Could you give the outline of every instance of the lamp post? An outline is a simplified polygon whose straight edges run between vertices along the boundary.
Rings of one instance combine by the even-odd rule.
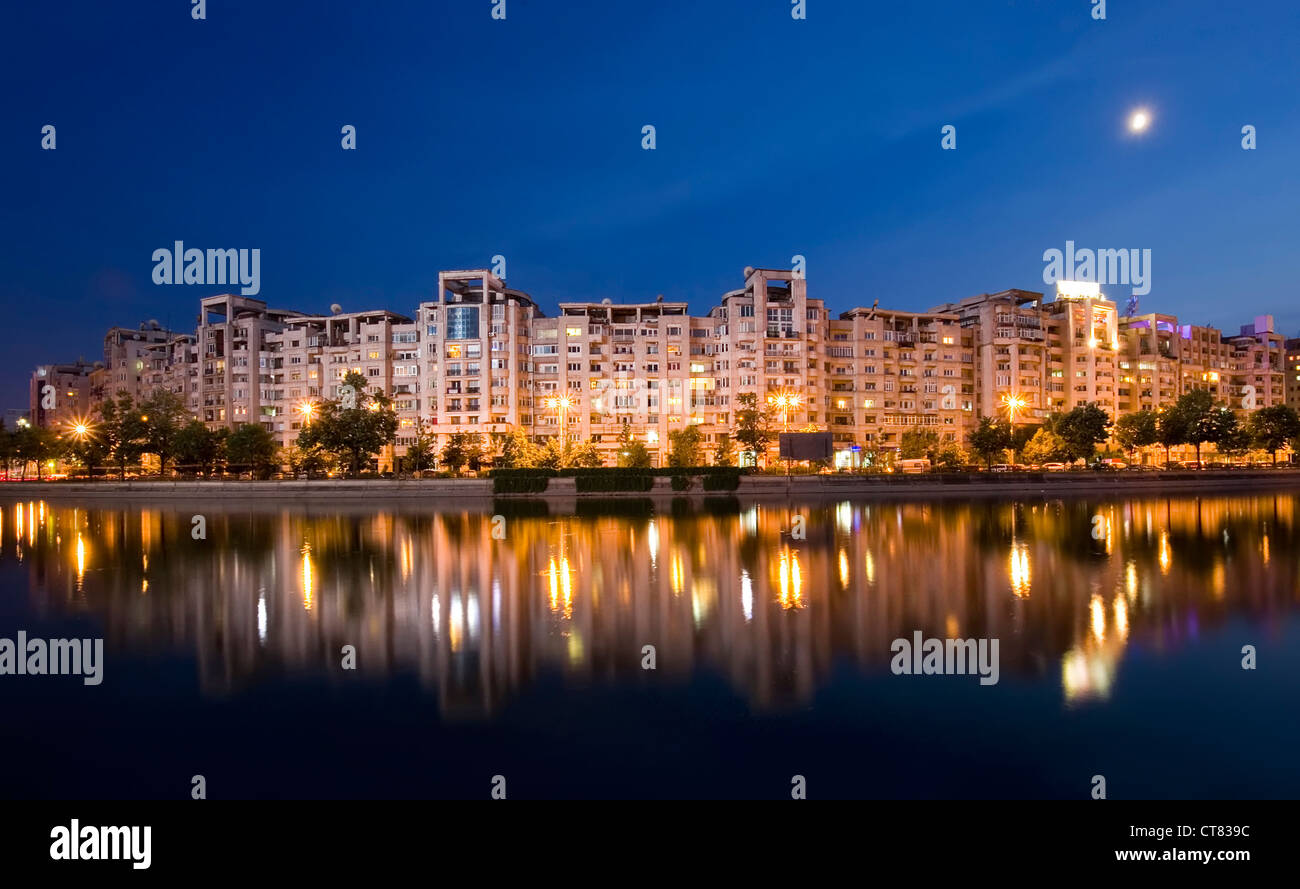
[[[1021,395],[1014,393],[1006,393],[1002,396],[1001,403],[1007,409],[1009,425],[1011,429],[1013,458],[1015,457],[1015,449],[1014,426],[1017,413],[1024,409],[1027,404],[1027,400]]]
[[[1001,403],[1007,409],[1009,422],[1014,428],[1016,413],[1020,411],[1027,405],[1027,401],[1023,396],[1013,393],[1007,393],[1002,396]]]
[[[775,406],[781,410],[783,432],[788,432],[788,426],[789,410],[799,407],[802,402],[801,398],[798,394],[787,391],[782,391],[768,397],[768,403]],[[788,477],[790,468],[788,457],[786,463]]]
[[[549,396],[543,400],[544,406],[552,410],[557,410],[559,414],[560,434],[562,449],[562,453],[567,451],[567,411],[575,404],[575,399],[567,394],[555,396]]]

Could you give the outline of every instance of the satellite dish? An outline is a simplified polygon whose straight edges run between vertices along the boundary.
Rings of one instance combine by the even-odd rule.
[[[745,266],[743,274],[747,278],[753,274],[754,270],[753,266]]]
[[[342,313],[342,308],[340,304],[335,303],[330,306],[331,312],[336,315]]]
[[[603,298],[601,302],[602,305],[611,305],[612,303],[611,299],[607,298]]]

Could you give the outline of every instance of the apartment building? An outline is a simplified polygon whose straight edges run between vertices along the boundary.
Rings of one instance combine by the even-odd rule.
[[[299,315],[283,318],[279,330],[267,332],[257,356],[256,387],[250,374],[235,383],[234,422],[260,422],[285,446],[296,440],[303,424],[310,421],[311,406],[322,400],[338,400],[345,375],[354,371],[364,377],[368,393],[392,397],[398,414],[400,434],[412,435],[418,414],[417,385],[420,343],[414,319],[386,310],[346,313],[337,304],[330,315]]]
[[[112,395],[124,392],[139,401],[156,387],[156,375],[159,369],[167,363],[166,347],[175,334],[162,328],[156,320],[140,324],[137,329],[118,327],[111,328],[104,337],[104,368],[107,372],[101,385]]]
[[[1231,379],[1230,402],[1235,409],[1251,410],[1285,403],[1285,338],[1274,330],[1274,318],[1270,315],[1256,317],[1252,324],[1241,326],[1239,334],[1228,341],[1231,351]]]
[[[96,385],[104,378],[104,368],[99,362],[93,363],[80,359],[74,363],[42,365],[33,372],[29,387],[29,420],[32,425],[63,432],[90,416],[97,401]]]
[[[265,364],[270,350],[268,337],[281,331],[290,319],[301,317],[302,313],[268,308],[264,301],[228,293],[201,299],[199,322],[196,337],[195,375],[187,393],[190,410],[212,428],[229,428],[242,423],[261,422],[263,417],[275,417],[274,399],[264,397],[264,387],[271,382]]]
[[[1272,316],[1259,316],[1252,324],[1241,326],[1238,336],[1226,336],[1216,328],[1180,323],[1174,315],[1150,314],[1120,319],[1125,353],[1121,363],[1120,410],[1158,409],[1173,403],[1179,396],[1194,390],[1208,391],[1215,400],[1242,411],[1286,402],[1286,350],[1283,336],[1274,332]]]
[[[539,438],[565,435],[570,442],[592,442],[612,465],[624,428],[644,442],[658,464],[666,461],[672,432],[694,425],[711,452],[734,428],[740,396],[752,393],[761,405],[787,395],[776,422],[778,429],[831,431],[838,465],[857,466],[864,452],[896,448],[908,429],[931,429],[947,441],[963,442],[983,417],[1013,417],[1018,424],[1035,423],[1089,401],[1113,414],[1171,404],[1183,393],[1200,387],[1240,409],[1300,400],[1300,341],[1284,341],[1267,315],[1231,336],[1159,313],[1121,318],[1115,303],[1088,282],[1060,282],[1053,297],[1018,289],[982,294],[915,313],[862,305],[832,317],[822,300],[809,297],[806,278],[792,271],[746,267],[742,286],[723,294],[707,315],[693,316],[686,302],[560,302],[558,315],[548,318],[532,298],[483,268],[439,272],[436,292],[409,316],[386,310],[313,314],[271,307],[255,298],[224,294],[203,298],[194,334],[169,332],[154,322],[107,332],[103,363],[44,366],[32,377],[32,417],[45,426],[88,413],[99,399],[124,391],[141,400],[163,387],[181,396],[194,414],[213,428],[260,422],[283,445],[293,444],[317,401],[337,398],[345,374],[359,372],[370,391],[393,398],[399,421],[396,445],[380,458],[385,468],[406,451],[423,423],[440,449],[454,432],[502,435],[518,427]],[[39,407],[47,384],[58,394],[56,409]]]
[[[561,303],[559,317],[535,320],[531,333],[531,389],[533,401],[532,433],[543,436],[566,435],[569,442],[590,441],[597,445],[607,463],[615,463],[617,444],[625,426],[630,426],[654,455],[666,456],[669,433],[695,424],[707,436],[715,435],[719,424],[711,341],[714,329],[707,319],[691,318],[686,303],[613,304],[607,300],[600,303]],[[567,396],[568,408],[546,407],[556,396]]]
[[[440,271],[434,299],[419,304],[411,343],[403,343],[416,353],[417,377],[406,382],[402,394],[421,417],[428,419],[441,447],[452,433],[504,434],[516,426],[531,430],[535,422],[532,336],[534,323],[545,316],[527,294],[507,287],[502,280],[487,270]],[[555,352],[537,355],[549,359]],[[402,453],[407,442],[398,442]],[[555,361],[538,362],[550,367]]]
[[[1292,338],[1286,340],[1284,344],[1284,365],[1285,377],[1284,392],[1285,402],[1294,409],[1300,410],[1300,338]]]
[[[945,441],[961,441],[975,422],[974,336],[970,328],[963,328],[959,314],[938,312],[916,313],[870,308],[852,309],[830,323],[829,341],[824,350],[824,368],[830,380],[826,397],[828,424],[837,450],[896,448],[904,432],[917,428],[938,432]]]
[[[1176,316],[1156,313],[1120,318],[1120,333],[1123,356],[1119,363],[1118,397],[1122,412],[1155,410],[1176,400],[1182,391],[1180,348],[1182,341]]]

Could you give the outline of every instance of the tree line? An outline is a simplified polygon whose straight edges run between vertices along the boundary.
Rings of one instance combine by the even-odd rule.
[[[171,470],[206,476],[246,472],[265,479],[286,465],[292,474],[312,477],[334,472],[354,476],[372,468],[382,451],[396,442],[399,423],[392,399],[366,390],[364,376],[352,370],[340,381],[352,397],[317,402],[303,419],[296,441],[283,449],[260,423],[244,423],[232,429],[212,429],[189,413],[181,397],[164,389],[137,403],[127,392],[104,400],[83,432],[26,427],[0,435],[0,456],[11,476],[16,461],[24,478],[31,463],[38,479],[50,462],[62,459],[79,467],[88,475],[105,468],[123,478],[149,454],[160,476]],[[1285,405],[1256,409],[1243,424],[1232,409],[1216,403],[1207,391],[1188,392],[1166,410],[1123,413],[1113,423],[1102,406],[1090,402],[1048,417],[1042,424],[1017,426],[996,417],[984,417],[967,441],[970,454],[990,465],[1009,450],[1036,464],[1091,460],[1099,447],[1112,439],[1127,454],[1158,445],[1168,451],[1179,445],[1195,446],[1198,463],[1202,444],[1213,444],[1220,453],[1236,456],[1255,449],[1271,452],[1300,444],[1300,415]],[[557,435],[538,439],[517,428],[505,433],[454,432],[439,450],[435,428],[428,420],[419,419],[396,468],[406,472],[479,470],[489,465],[501,468],[600,467],[603,458],[595,443],[562,441]],[[740,452],[763,458],[777,434],[777,413],[753,393],[739,394],[733,432],[720,435],[713,457],[715,465],[735,465]],[[898,449],[867,450],[865,462],[886,469],[892,459],[928,458],[936,465],[955,467],[967,463],[968,451],[932,430],[917,428],[902,433]],[[696,425],[689,424],[668,434],[667,465],[686,467],[706,464],[705,438]],[[650,467],[653,455],[625,424],[614,451],[619,467]]]
[[[1223,456],[1241,457],[1253,450],[1269,452],[1276,466],[1278,452],[1289,445],[1300,450],[1300,415],[1286,404],[1255,409],[1243,423],[1234,410],[1216,402],[1208,391],[1196,390],[1184,394],[1172,405],[1160,411],[1144,410],[1121,414],[1113,421],[1100,405],[1085,402],[1072,410],[1048,416],[1041,426],[1013,427],[1008,421],[985,416],[969,439],[971,450],[988,464],[1008,451],[1019,452],[1028,463],[1091,461],[1099,447],[1112,438],[1121,451],[1133,456],[1146,447],[1163,447],[1168,464],[1172,447],[1194,446],[1198,465],[1203,445],[1212,444]]]

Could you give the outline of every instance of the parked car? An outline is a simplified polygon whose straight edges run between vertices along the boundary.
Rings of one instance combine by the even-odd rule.
[[[908,474],[920,474],[929,472],[932,468],[931,461],[927,458],[919,458],[917,459],[903,459],[898,461],[898,469],[901,473]]]
[[[1065,463],[1059,462],[1050,462],[1042,465],[1041,469],[1045,471],[1061,471],[1067,468]]]
[[[1009,472],[1014,470],[1015,466],[1011,464],[996,464],[991,467],[991,472]]]

